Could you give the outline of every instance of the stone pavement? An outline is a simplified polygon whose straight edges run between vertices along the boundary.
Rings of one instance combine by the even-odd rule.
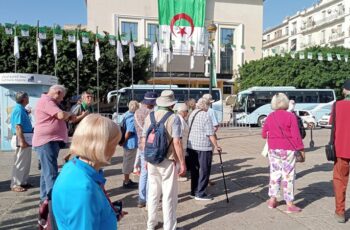
[[[225,202],[224,188],[218,155],[214,156],[211,179],[217,183],[208,189],[215,199],[209,202],[190,200],[189,193],[190,182],[180,182],[179,203],[177,211],[178,219],[178,226],[187,229],[316,229],[350,229],[350,220],[345,224],[337,224],[333,218],[334,208],[334,202],[332,184],[332,164],[326,161],[323,146],[327,143],[329,136],[329,130],[323,129],[314,130],[315,150],[307,150],[307,159],[305,163],[297,165],[296,198],[296,204],[303,208],[303,212],[296,214],[284,214],[285,203],[281,201],[279,207],[275,210],[268,209],[266,205],[268,186],[268,169],[267,160],[260,155],[264,142],[260,136],[260,128],[224,128],[219,131],[220,143],[224,150],[223,159],[230,203]],[[30,181],[36,187],[24,193],[14,193],[9,190],[10,183],[9,179],[13,160],[13,153],[0,153],[0,229],[37,229],[36,222],[39,191],[39,175],[35,153],[33,157]],[[112,200],[123,200],[125,208],[124,209],[130,213],[120,222],[119,229],[146,229],[147,211],[136,207],[137,203],[137,190],[126,190],[122,188],[121,159],[122,150],[118,148],[111,166],[105,168],[105,172],[107,179],[107,188]],[[348,194],[347,199],[347,217],[350,218],[350,198]],[[309,147],[309,132],[304,142]],[[159,221],[162,222],[160,210],[159,212]],[[61,159],[63,154],[60,154],[60,163]]]

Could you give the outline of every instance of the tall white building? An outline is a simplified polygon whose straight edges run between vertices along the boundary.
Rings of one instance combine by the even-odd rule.
[[[266,30],[263,35],[263,57],[294,51],[300,51],[312,46],[327,46],[331,47],[336,46],[343,46],[350,49],[350,0],[320,0],[319,2],[308,8],[297,12],[295,15],[287,17],[281,24],[273,28]]]

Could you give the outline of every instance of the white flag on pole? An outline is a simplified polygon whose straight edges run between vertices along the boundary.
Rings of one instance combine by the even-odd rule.
[[[152,48],[152,63],[155,63],[155,61],[158,57],[158,51],[159,53],[158,44],[157,40],[153,43]]]
[[[99,43],[97,39],[96,38],[95,47],[95,60],[98,62],[100,58],[100,52]]]
[[[37,55],[40,59],[42,56],[42,46],[41,42],[39,38],[37,38]]]
[[[130,62],[133,62],[133,58],[135,57],[135,50],[133,41],[132,37],[132,33],[130,31],[130,35],[129,50],[129,58]]]
[[[57,44],[56,38],[54,35],[53,42],[53,52],[55,60],[57,60],[57,53],[58,55]]]
[[[191,70],[194,69],[195,61],[194,54],[194,50],[192,45],[191,44],[190,51],[190,68]]]
[[[19,59],[20,55],[19,50],[19,43],[18,36],[15,36],[14,39],[14,54],[15,58]]]
[[[336,54],[337,60],[341,61],[342,59],[340,54]]]
[[[327,53],[327,60],[329,61],[333,61],[333,58],[331,53]]]
[[[80,39],[78,37],[76,44],[77,48],[76,46],[77,58],[80,62],[81,61],[83,60],[83,55],[81,47]]]
[[[344,58],[345,62],[348,62],[348,58],[349,56],[348,55],[344,55]]]

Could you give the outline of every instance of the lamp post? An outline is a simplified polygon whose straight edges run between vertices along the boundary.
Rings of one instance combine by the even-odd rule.
[[[213,69],[214,65],[213,52],[213,43],[215,39],[215,35],[217,28],[215,24],[213,23],[207,26],[207,30],[209,34],[209,42],[210,60],[210,67],[209,90],[209,94],[212,95],[212,89],[213,83],[212,85],[213,77]]]

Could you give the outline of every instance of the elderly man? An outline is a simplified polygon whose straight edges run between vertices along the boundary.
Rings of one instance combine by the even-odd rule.
[[[28,179],[30,170],[32,150],[31,145],[31,139],[26,139],[25,135],[31,136],[33,130],[29,115],[25,108],[29,102],[29,98],[27,92],[16,92],[16,105],[12,111],[10,120],[11,124],[12,137],[11,144],[12,148],[15,149],[14,166],[13,166],[11,182],[11,190],[15,192],[22,192],[26,191],[30,184],[28,184]]]
[[[333,109],[332,116],[335,116],[335,124],[332,125],[335,130],[334,141],[335,145],[336,159],[334,164],[333,175],[333,184],[334,188],[336,209],[335,210],[335,216],[336,220],[340,223],[345,223],[345,211],[346,191],[349,178],[350,150],[350,131],[350,121],[349,117],[350,109],[350,78],[344,82],[343,88],[343,93],[345,97],[344,100],[339,101],[335,103]],[[332,121],[332,117],[330,120]]]
[[[138,138],[138,150],[137,157],[136,162],[136,167],[140,168],[139,192],[138,208],[142,208],[145,207],[147,199],[147,172],[143,149],[142,144],[142,137],[141,139],[145,119],[153,109],[156,103],[157,93],[153,92],[146,92],[140,108],[135,112],[134,119],[135,126]]]
[[[178,197],[178,184],[176,172],[176,162],[179,162],[180,168],[179,175],[184,175],[186,171],[186,167],[184,159],[181,141],[181,122],[178,116],[173,113],[173,108],[177,101],[175,100],[173,91],[169,90],[164,90],[161,94],[161,96],[157,98],[156,103],[158,107],[157,111],[150,113],[145,120],[144,130],[142,134],[142,142],[144,146],[146,142],[146,135],[148,130],[151,125],[151,115],[155,120],[156,122],[160,122],[164,116],[169,116],[164,123],[167,135],[167,141],[170,145],[167,149],[167,154],[164,160],[158,164],[147,163],[149,185],[147,205],[148,205],[148,215],[147,230],[154,230],[158,223],[157,218],[157,210],[160,198],[162,195],[162,203],[164,230],[171,230],[176,229],[176,212]]]
[[[197,200],[203,201],[212,200],[213,198],[206,193],[206,189],[208,185],[211,168],[213,151],[213,146],[217,151],[221,151],[221,149],[218,145],[216,140],[213,126],[211,118],[207,112],[209,107],[206,99],[202,98],[198,100],[197,105],[196,104],[197,109],[192,112],[189,118],[189,128],[190,126],[188,141],[188,154],[189,154],[191,169],[190,167],[191,175],[191,197],[193,197]]]
[[[62,111],[59,107],[59,103],[61,103],[67,90],[61,85],[52,85],[47,94],[43,94],[39,100],[36,107],[35,114],[36,121],[33,138],[33,145],[35,148],[41,163],[40,192],[40,200],[43,201],[50,195],[52,188],[58,174],[58,168],[57,159],[60,148],[64,146],[68,139],[66,121],[74,121],[76,117],[69,112]]]
[[[214,102],[216,101],[214,100],[213,99],[211,94],[205,94],[201,97],[207,100],[209,105],[208,110],[207,112],[212,121],[212,124],[214,128],[214,132],[218,132],[217,131],[219,127],[219,123],[215,114],[215,111],[209,106]]]

